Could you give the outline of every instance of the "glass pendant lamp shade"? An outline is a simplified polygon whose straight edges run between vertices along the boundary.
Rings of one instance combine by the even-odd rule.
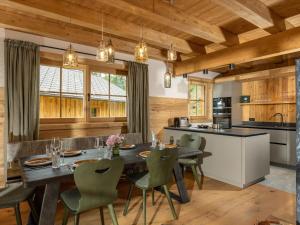
[[[135,48],[135,60],[138,62],[145,63],[148,59],[148,53],[147,44],[143,41],[145,40],[141,40],[137,46]]]
[[[168,69],[164,75],[164,88],[171,88],[171,85],[172,75],[169,71]]]
[[[78,66],[78,59],[77,55],[73,49],[71,43],[68,48],[66,50],[63,56],[63,65],[64,67],[73,68]]]
[[[176,61],[177,57],[177,53],[175,49],[174,50],[172,43],[170,47],[168,50],[167,55],[168,61]]]
[[[107,52],[108,56],[108,60],[107,63],[114,63],[115,57],[115,53],[112,43],[111,39],[109,39],[109,41],[106,47]]]
[[[102,62],[107,62],[108,60],[108,51],[107,51],[105,42],[102,39],[99,44],[99,47],[97,49],[96,56],[96,60]]]

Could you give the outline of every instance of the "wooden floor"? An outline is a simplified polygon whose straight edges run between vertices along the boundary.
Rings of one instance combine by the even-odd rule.
[[[234,187],[208,178],[204,179],[202,190],[198,190],[190,174],[185,177],[191,199],[189,203],[182,205],[173,200],[175,207],[180,219],[176,221],[172,220],[171,212],[169,209],[166,198],[161,194],[157,192],[155,196],[156,202],[155,207],[151,206],[151,197],[148,198],[147,211],[148,224],[159,225],[253,225],[256,221],[274,217],[295,225],[295,210],[296,199],[295,195],[277,190],[257,184],[243,190]],[[142,224],[141,195],[140,191],[136,190],[130,206],[128,215],[125,218],[122,213],[128,188],[127,182],[122,182],[119,187],[120,193],[120,199],[115,203],[115,207],[120,225],[138,225]],[[100,225],[98,210],[95,210],[82,214],[80,224],[85,225]],[[0,225],[11,225],[15,224],[14,215],[11,209],[0,210]],[[27,219],[28,207],[25,203],[22,205],[23,225]],[[60,204],[57,215],[56,225],[61,224],[62,208]],[[106,208],[105,213],[106,224],[112,224]],[[70,218],[69,224],[73,224],[73,218]],[[170,189],[176,188],[173,184]]]

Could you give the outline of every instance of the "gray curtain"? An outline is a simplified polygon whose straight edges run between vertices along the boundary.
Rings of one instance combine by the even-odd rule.
[[[130,133],[142,133],[143,142],[148,142],[149,118],[149,92],[148,69],[148,65],[134,62],[129,62],[128,65],[128,79],[127,77],[128,83],[128,129]]]
[[[8,141],[10,142],[30,140],[38,139],[39,125],[39,67],[40,63],[39,50],[39,46],[33,43],[15,40],[5,39],[5,89],[7,128]]]

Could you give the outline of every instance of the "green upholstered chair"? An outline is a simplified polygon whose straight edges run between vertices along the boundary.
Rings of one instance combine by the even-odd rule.
[[[127,214],[130,201],[134,185],[143,191],[143,205],[144,225],[146,225],[146,194],[147,190],[152,189],[152,204],[154,204],[154,194],[153,190],[157,187],[161,187],[163,188],[169,203],[172,213],[174,219],[177,219],[177,215],[174,208],[173,204],[171,200],[167,185],[172,179],[172,172],[177,159],[177,150],[172,150],[166,149],[164,150],[152,150],[150,156],[146,158],[146,162],[148,170],[148,172],[141,173],[137,174],[132,174],[128,176],[128,177],[131,182],[126,204],[124,210],[123,215]]]
[[[16,220],[16,224],[18,225],[22,225],[21,213],[20,212],[20,203],[25,201],[29,201],[28,202],[31,208],[32,214],[36,223],[38,222],[38,217],[34,207],[33,206],[32,198],[34,193],[34,189],[32,188],[24,188],[22,182],[17,182],[19,183],[14,183],[8,184],[8,186],[0,191],[0,208],[14,208]]]
[[[202,160],[202,156],[196,156],[198,157],[186,158],[182,158],[177,161],[184,167],[190,167],[192,170],[193,175],[199,189],[201,188],[201,182],[198,175],[197,169],[198,167],[200,172],[203,177],[203,173],[201,168]],[[185,134],[181,136],[180,142],[179,142],[181,147],[186,147],[196,149],[200,149],[198,150],[204,152],[204,151],[206,144],[206,140],[204,137],[189,135],[191,134]]]
[[[68,221],[69,213],[75,216],[75,225],[79,225],[79,217],[81,213],[89,210],[99,208],[100,210],[100,217],[102,225],[104,225],[103,206],[107,206],[108,207],[111,218],[114,225],[118,225],[117,219],[115,213],[113,206],[113,202],[116,200],[118,195],[116,187],[124,167],[124,163],[122,159],[118,157],[111,160],[105,159],[101,160],[97,162],[87,163],[82,164],[76,168],[74,172],[74,176],[76,187],[77,188],[66,191],[61,194],[61,198],[64,204],[65,208],[64,216],[62,225],[66,225]]]

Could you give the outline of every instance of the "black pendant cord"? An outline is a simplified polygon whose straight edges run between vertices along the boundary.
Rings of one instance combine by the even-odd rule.
[[[55,47],[44,45],[40,45],[40,47],[52,49],[64,51],[66,50],[62,48]],[[75,51],[76,53],[84,55],[92,56],[96,57],[96,55],[94,54],[88,53],[77,51]],[[115,61],[119,61],[127,63],[130,61],[126,60],[115,58]]]

